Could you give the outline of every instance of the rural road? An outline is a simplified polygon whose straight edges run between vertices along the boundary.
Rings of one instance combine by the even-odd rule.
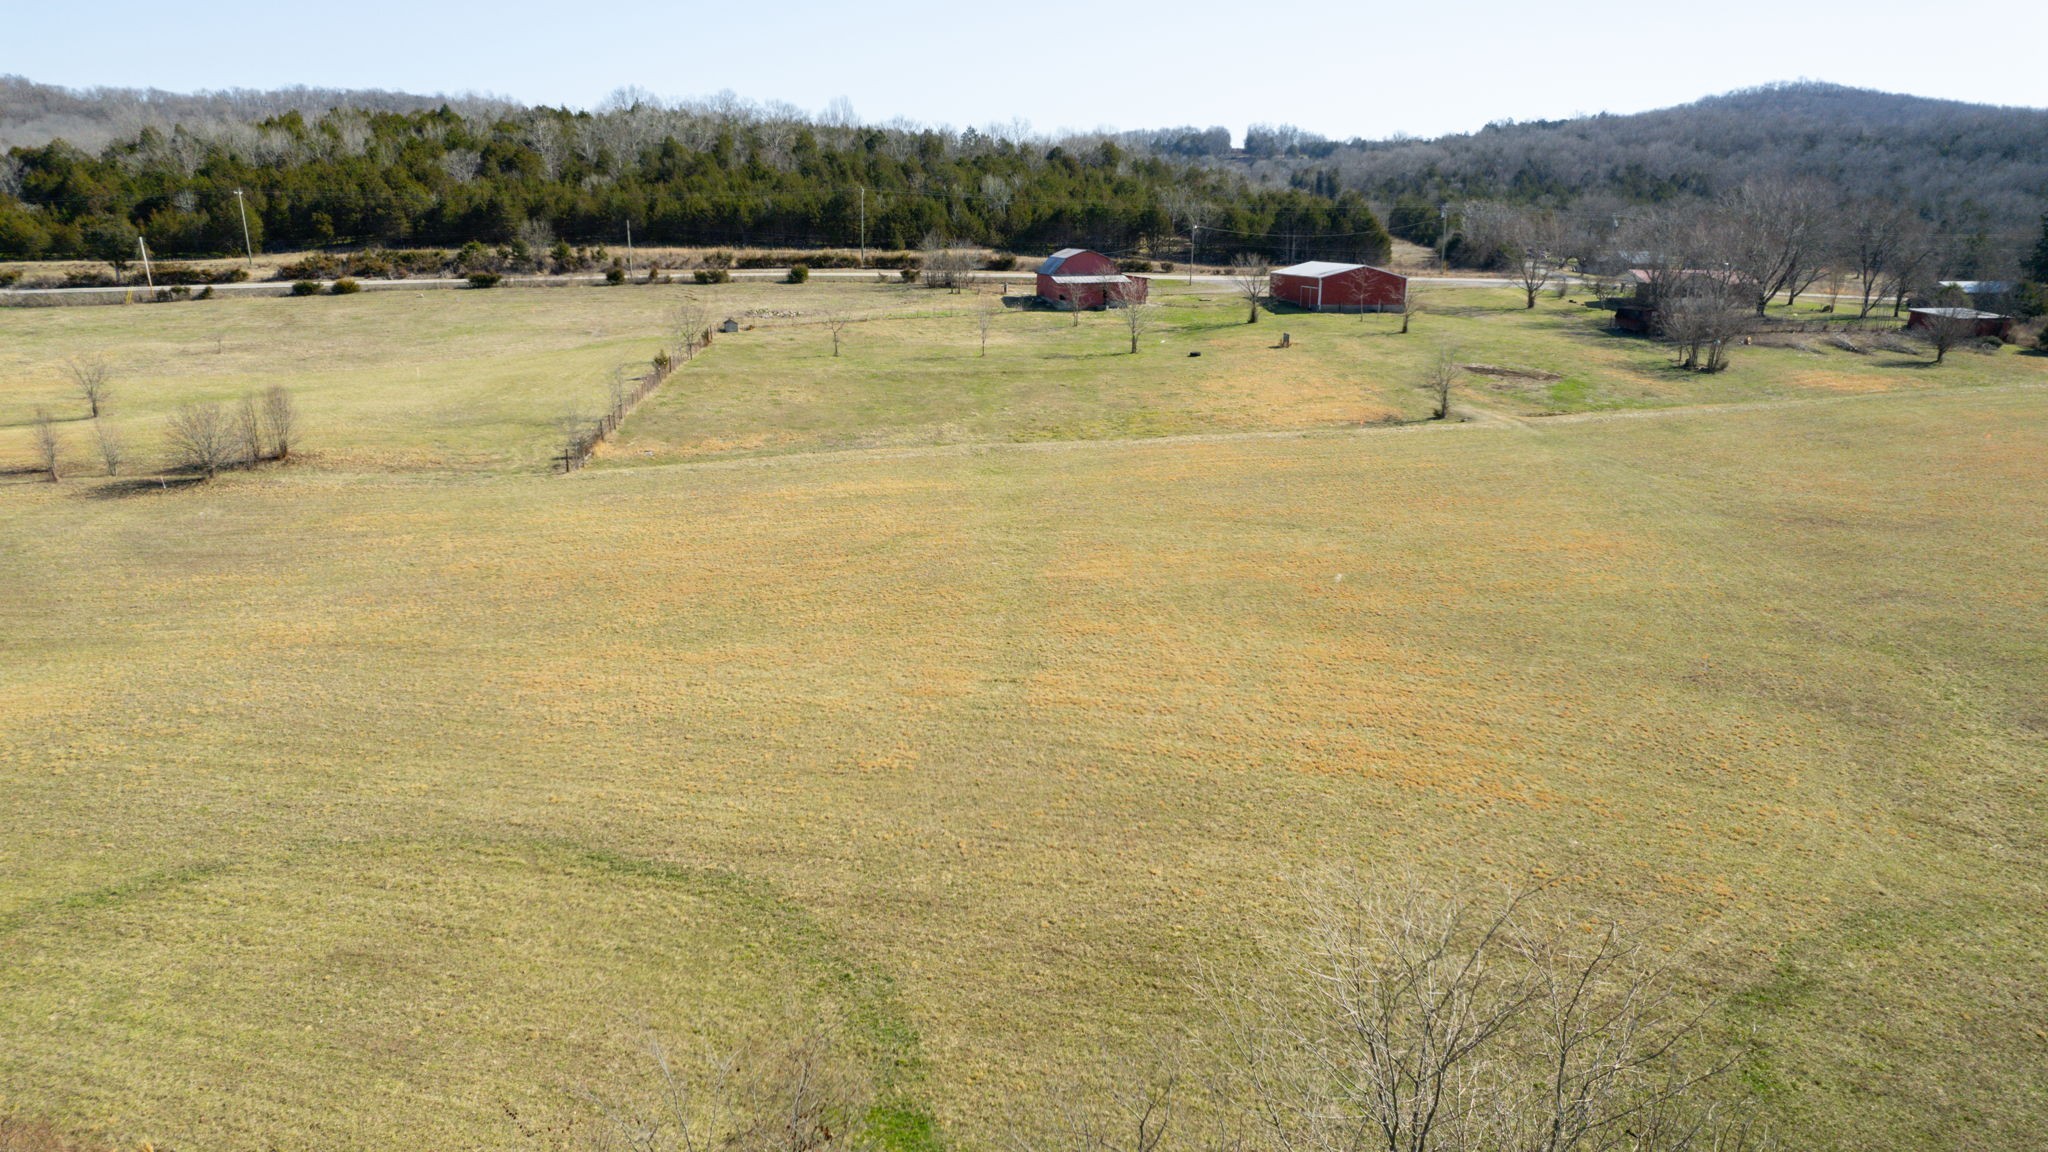
[[[53,287],[0,289],[0,303],[41,299],[113,302],[132,296],[146,299],[152,289],[140,284],[121,287]],[[464,288],[469,281],[461,277],[419,278],[399,280],[358,279],[364,292]],[[502,285],[552,287],[601,284],[603,275],[529,276],[507,275]],[[215,293],[266,296],[289,295],[292,281],[267,280],[212,285]],[[1511,287],[1515,282],[1505,278],[1462,277],[1412,277],[1417,283],[1450,287]],[[810,272],[811,279],[871,281],[880,273],[872,269],[820,269]],[[733,270],[734,281],[780,281],[786,274],[787,268]],[[1031,284],[1034,273],[1027,271],[978,273],[987,280]],[[1220,274],[1198,274],[1191,278],[1198,284],[1229,285],[1233,278]],[[1153,278],[1184,283],[1191,279],[1183,273],[1154,273]],[[675,283],[690,284],[686,274]],[[319,280],[323,287],[332,281]]]

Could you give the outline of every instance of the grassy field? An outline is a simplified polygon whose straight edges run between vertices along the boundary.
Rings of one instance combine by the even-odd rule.
[[[2040,358],[1963,356],[1934,371],[1843,353],[1748,348],[1716,379],[1671,374],[1655,345],[1601,336],[1582,308],[1519,313],[1505,293],[1452,293],[1404,339],[1388,318],[1270,316],[1248,329],[1224,299],[1169,294],[1164,343],[1122,356],[1114,316],[1003,315],[984,367],[961,297],[822,284],[734,286],[715,297],[755,328],[721,340],[629,420],[604,469],[542,475],[555,384],[597,396],[612,363],[646,356],[670,301],[660,289],[474,293],[0,313],[0,459],[27,464],[22,410],[63,398],[49,367],[85,342],[131,364],[177,349],[127,412],[285,375],[312,414],[311,461],[186,490],[96,500],[97,480],[0,487],[0,1104],[116,1139],[188,1148],[506,1146],[505,1108],[560,1113],[647,1028],[714,1035],[796,1010],[843,1018],[908,1115],[928,1111],[951,1146],[1002,1147],[1004,1121],[1084,1063],[1204,1021],[1188,985],[1196,964],[1246,964],[1261,936],[1291,922],[1293,879],[1334,862],[1485,883],[1569,873],[1575,897],[1652,923],[1763,1045],[1748,1072],[1796,1147],[2019,1147],[2048,1122],[2048,631],[2048,388]],[[1406,373],[1441,333],[1470,360],[1560,373],[1577,391],[1468,386],[1475,423],[1362,426],[1422,408]],[[839,360],[804,313],[868,306]],[[1302,436],[1147,441],[1126,435],[1273,430]]]
[[[57,416],[74,471],[96,471],[92,429],[64,374],[67,359],[97,351],[114,365],[119,392],[107,418],[148,464],[160,458],[163,417],[188,400],[231,400],[279,381],[291,385],[305,414],[307,466],[336,471],[538,471],[559,451],[561,417],[600,411],[612,370],[643,371],[683,299],[746,325],[652,397],[604,454],[607,461],[647,463],[862,447],[1115,438],[1263,430],[1333,429],[1426,416],[1429,404],[1415,383],[1440,342],[1466,362],[1505,367],[1527,376],[1467,376],[1460,389],[1470,405],[1522,416],[2048,379],[2048,360],[2014,353],[1960,354],[1937,369],[1898,353],[1855,354],[1830,347],[1737,349],[1732,370],[1712,377],[1674,370],[1660,345],[1604,331],[1604,314],[1550,298],[1528,313],[1513,290],[1418,288],[1434,308],[1403,337],[1396,317],[1268,313],[1254,326],[1220,285],[1160,279],[1160,323],[1135,357],[1117,313],[1071,316],[1003,308],[994,288],[978,296],[854,282],[402,292],[144,306],[25,309],[0,312],[0,461],[29,461],[34,410]],[[836,358],[823,320],[831,314],[853,317]],[[985,358],[973,315],[982,306],[997,309]]]

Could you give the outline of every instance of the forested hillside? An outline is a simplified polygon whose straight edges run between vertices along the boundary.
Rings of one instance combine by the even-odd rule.
[[[594,113],[382,93],[70,91],[0,78],[0,198],[0,258],[107,256],[133,251],[138,230],[164,256],[236,252],[243,242],[235,190],[245,192],[253,242],[271,250],[332,246],[458,246],[468,241],[619,243],[629,225],[645,243],[909,248],[933,236],[1029,252],[1076,242],[1123,255],[1182,258],[1195,234],[1205,262],[1247,251],[1275,259],[1383,259],[1391,233],[1434,246],[1444,214],[1463,229],[1485,204],[1540,208],[1586,236],[1617,230],[1650,207],[1709,202],[1759,180],[1800,182],[1841,203],[1880,201],[1904,210],[1939,239],[1954,271],[1996,277],[2024,270],[2048,203],[2048,110],[1982,106],[1805,83],[1742,91],[1660,111],[1538,123],[1503,122],[1440,140],[1331,141],[1286,126],[1254,125],[1238,149],[1225,128],[1182,128],[1055,140],[903,125],[866,126],[727,99],[673,106],[629,91]],[[1497,267],[1498,247],[1452,244],[1452,258]]]
[[[931,235],[1027,252],[1076,242],[1116,253],[1181,254],[1191,221],[1202,224],[1204,257],[1221,258],[1246,248],[1298,257],[1384,259],[1390,240],[1362,195],[1257,184],[1243,174],[1131,151],[1110,140],[1023,140],[918,128],[825,124],[732,102],[679,108],[650,102],[594,113],[538,108],[478,114],[446,107],[404,112],[341,108],[311,118],[295,109],[251,124],[144,130],[92,154],[62,140],[11,150],[0,168],[0,258],[130,253],[137,229],[161,255],[237,252],[243,243],[235,190],[244,190],[256,244],[278,250],[343,244],[401,246],[552,241],[618,242],[629,224],[643,243],[740,245],[913,247]]]
[[[1632,115],[1601,115],[1564,121],[1494,124],[1474,133],[1427,140],[1331,141],[1286,127],[1254,126],[1243,150],[1226,160],[1264,182],[1352,189],[1389,208],[1389,226],[1420,243],[1435,243],[1440,204],[1469,200],[1504,201],[1599,216],[1645,205],[1714,197],[1757,179],[1813,180],[1831,187],[1844,199],[1881,197],[1904,205],[1952,236],[1984,235],[2008,265],[2023,256],[2048,205],[2048,110],[1978,105],[1812,83],[1796,83],[1735,92],[1677,107]],[[1202,137],[1185,129],[1143,135],[1164,150],[1213,155]]]

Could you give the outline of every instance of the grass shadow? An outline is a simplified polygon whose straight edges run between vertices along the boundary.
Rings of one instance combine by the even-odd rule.
[[[206,477],[197,475],[163,475],[159,476],[116,479],[93,487],[87,493],[92,499],[113,500],[161,492],[179,491],[206,484]]]

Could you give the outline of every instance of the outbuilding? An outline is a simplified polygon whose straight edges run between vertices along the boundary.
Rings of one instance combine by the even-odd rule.
[[[1407,300],[1407,277],[1369,265],[1322,261],[1311,261],[1272,271],[1268,287],[1273,298],[1313,311],[1356,312],[1386,312],[1403,310]]]
[[[2009,341],[2015,321],[2013,317],[1997,313],[1962,307],[1920,307],[1909,309],[1907,329],[1930,329],[1939,321],[1958,321],[1968,324],[1971,338],[1993,337]]]
[[[1036,271],[1037,295],[1049,305],[1060,310],[1095,310],[1126,303],[1144,303],[1148,297],[1149,282],[1146,278],[1125,275],[1114,260],[1098,252],[1079,248],[1064,248],[1046,259]]]

